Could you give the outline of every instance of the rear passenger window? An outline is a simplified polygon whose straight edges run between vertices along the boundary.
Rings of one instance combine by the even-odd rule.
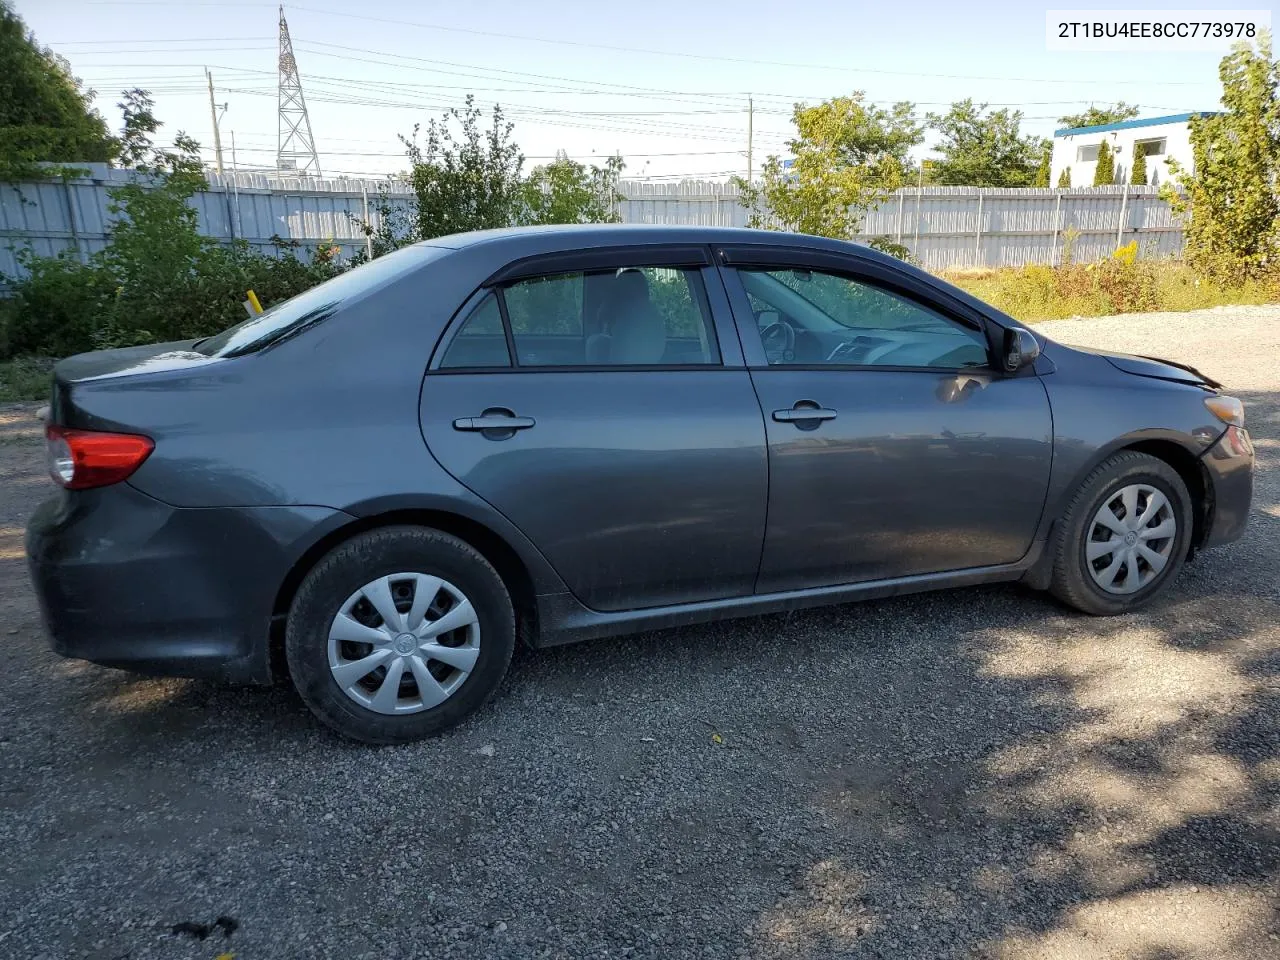
[[[503,290],[519,366],[667,366],[719,364],[720,358],[699,270],[662,267],[627,267],[622,269],[535,278],[516,282]]]
[[[510,367],[511,361],[496,294],[491,292],[473,309],[452,341],[440,363],[441,368]]]
[[[525,280],[508,287],[504,292],[508,314],[520,354],[520,337],[525,336],[562,336],[579,339],[582,335],[583,274],[567,274]]]

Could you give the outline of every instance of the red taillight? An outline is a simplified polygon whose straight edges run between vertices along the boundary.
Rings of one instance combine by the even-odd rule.
[[[46,429],[48,464],[51,477],[66,489],[84,489],[109,485],[127,479],[145,460],[155,447],[153,441],[146,436],[71,429],[51,424]]]

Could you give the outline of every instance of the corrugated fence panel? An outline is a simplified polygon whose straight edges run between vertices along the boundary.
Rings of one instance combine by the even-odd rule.
[[[1184,234],[1155,188],[1115,186],[1061,190],[953,187],[903,188],[867,213],[859,240],[883,237],[904,244],[921,264],[930,269],[1060,263],[1067,255],[1082,263],[1109,256],[1117,246],[1137,239],[1140,257],[1178,257]],[[261,251],[272,252],[273,238],[296,243],[304,253],[323,243],[336,243],[348,257],[367,245],[360,225],[367,219],[377,227],[379,201],[385,198],[397,207],[412,202],[406,184],[389,181],[325,180],[247,173],[210,174],[210,189],[194,197],[201,231],[223,242],[240,238]],[[44,256],[73,248],[83,257],[103,248],[110,219],[108,188],[135,178],[131,172],[91,164],[88,178],[0,185],[0,274],[14,276],[21,272],[15,254],[22,247]],[[750,218],[733,183],[697,181],[663,183],[623,181],[617,210],[623,222],[742,227]]]

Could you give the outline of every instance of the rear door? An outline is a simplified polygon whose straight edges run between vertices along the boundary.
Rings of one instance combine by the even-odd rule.
[[[881,265],[838,255],[752,247],[721,251],[732,267],[723,271],[767,429],[770,458],[770,506],[758,591],[764,593],[1016,563],[1029,549],[1043,509],[1051,464],[1052,426],[1046,391],[1031,370],[1008,376],[992,365],[982,320],[959,304],[932,297],[915,281]]]
[[[763,539],[767,492],[767,457],[762,419],[720,282],[703,248],[647,248],[607,251],[530,262],[472,297],[455,318],[434,354],[422,390],[421,421],[429,449],[452,475],[510,519],[540,548],[578,599],[591,608],[610,611],[748,595],[754,587]]]

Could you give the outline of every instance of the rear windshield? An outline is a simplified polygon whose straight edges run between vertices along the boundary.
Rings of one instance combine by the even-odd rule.
[[[232,327],[193,345],[193,349],[207,356],[229,357],[254,352],[322,322],[329,317],[345,302],[412,271],[424,264],[450,252],[450,248],[416,245],[393,252],[341,274]]]

